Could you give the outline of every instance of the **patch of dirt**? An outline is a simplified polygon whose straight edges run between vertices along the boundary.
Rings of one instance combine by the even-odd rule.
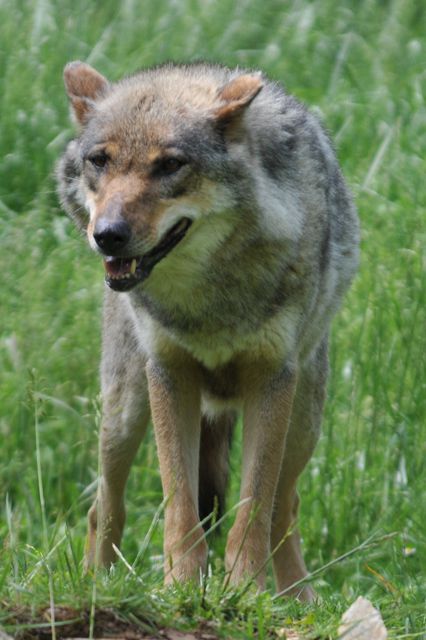
[[[166,628],[160,629],[144,619],[134,623],[119,617],[114,611],[107,609],[96,610],[93,637],[98,640],[218,640],[218,637],[207,628],[189,632],[184,632]],[[13,611],[6,625],[21,627],[21,629],[13,635],[14,640],[52,640],[52,631],[50,609],[46,608],[32,615],[28,610]],[[55,607],[55,631],[57,640],[85,640],[89,638],[90,632],[90,611],[78,611],[68,607]]]

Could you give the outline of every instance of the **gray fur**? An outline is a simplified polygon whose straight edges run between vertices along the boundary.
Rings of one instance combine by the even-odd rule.
[[[146,423],[148,397],[144,367],[146,362],[157,363],[160,370],[167,369],[169,360],[179,358],[197,368],[203,410],[213,421],[240,407],[244,398],[242,361],[255,368],[265,362],[277,371],[301,372],[285,457],[294,456],[296,477],[309,459],[318,435],[327,371],[326,343],[331,320],[357,269],[359,233],[357,215],[329,138],[316,117],[279,86],[261,75],[262,89],[231,123],[215,121],[212,110],[223,87],[247,71],[197,63],[193,65],[168,65],[144,71],[108,86],[96,97],[78,138],[70,142],[57,168],[58,187],[62,205],[81,230],[86,228],[90,218],[85,208],[89,196],[96,200],[101,183],[86,158],[95,145],[109,139],[118,140],[120,149],[114,167],[120,177],[135,172],[149,179],[149,154],[151,149],[170,144],[184,154],[189,164],[175,177],[155,181],[157,202],[189,202],[208,186],[215,195],[194,214],[193,223],[184,239],[156,266],[146,280],[127,293],[105,292],[103,375],[104,396],[112,386],[115,400],[131,417],[128,421]],[[155,198],[148,192],[122,209],[135,231],[122,257],[145,254],[155,244],[146,231],[152,222],[145,211]],[[201,487],[209,505],[212,501],[208,487]],[[132,380],[126,370],[127,354],[132,367]],[[126,433],[130,427],[121,421],[117,428]],[[300,554],[297,541],[288,553]],[[223,482],[211,480],[212,486],[219,485],[223,494]],[[302,394],[310,404],[304,410]],[[303,560],[296,564],[303,573]],[[293,483],[282,479],[283,487]]]

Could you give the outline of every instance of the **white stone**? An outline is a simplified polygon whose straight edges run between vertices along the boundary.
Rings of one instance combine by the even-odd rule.
[[[387,631],[379,611],[364,597],[360,596],[349,608],[343,615],[338,631],[339,637],[345,640],[385,640],[388,636]]]

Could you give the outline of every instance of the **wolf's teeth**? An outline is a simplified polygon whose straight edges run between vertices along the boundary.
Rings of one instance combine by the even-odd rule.
[[[137,262],[135,258],[133,258],[131,263],[130,270],[130,274],[134,274],[136,270]]]

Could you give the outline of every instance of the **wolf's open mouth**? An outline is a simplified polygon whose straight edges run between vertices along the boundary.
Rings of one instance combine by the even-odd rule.
[[[177,223],[170,230],[156,246],[144,255],[126,258],[109,256],[104,259],[104,264],[106,273],[105,280],[109,287],[116,291],[122,292],[128,291],[147,278],[156,264],[161,260],[182,240],[192,223],[192,220],[188,218],[183,218]]]

